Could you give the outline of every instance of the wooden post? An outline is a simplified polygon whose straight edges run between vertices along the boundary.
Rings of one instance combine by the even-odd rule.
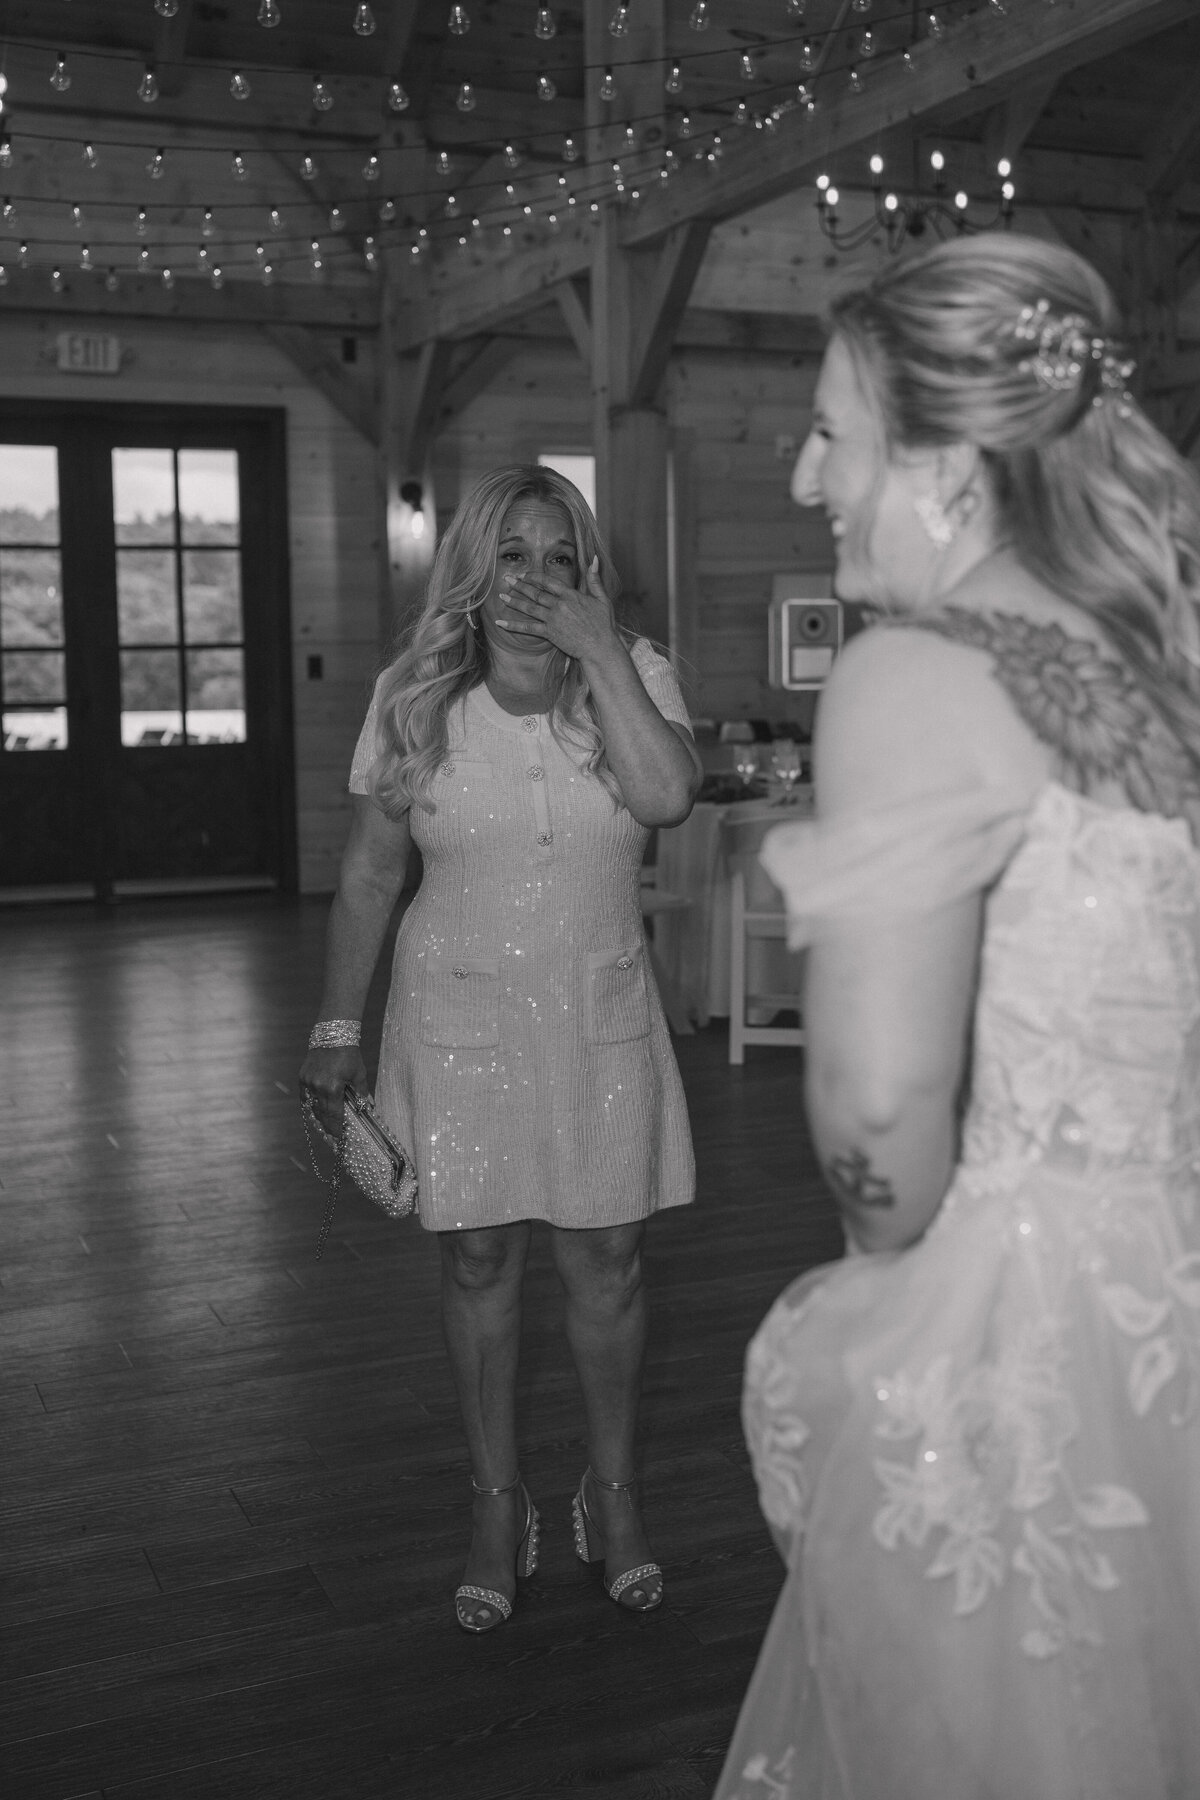
[[[380,501],[385,517],[386,572],[381,590],[380,642],[386,646],[407,623],[423,596],[437,542],[437,521],[432,464],[434,431],[452,348],[442,340],[429,340],[416,353],[397,353],[394,347],[398,290],[392,258],[385,258],[380,341]]]

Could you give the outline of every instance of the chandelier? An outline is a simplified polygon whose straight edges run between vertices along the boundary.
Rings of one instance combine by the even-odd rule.
[[[851,251],[861,247],[883,230],[889,251],[896,253],[907,238],[919,238],[930,232],[941,238],[1011,226],[1015,205],[1015,190],[1010,159],[1001,157],[996,168],[997,187],[985,203],[978,202],[963,186],[950,193],[944,153],[935,149],[929,156],[931,186],[922,191],[919,178],[907,194],[884,184],[885,159],[877,152],[870,157],[873,204],[871,216],[854,225],[846,225],[839,216],[840,192],[826,173],[817,177],[817,212],[822,233],[840,250]],[[988,211],[980,217],[979,204],[986,204]]]

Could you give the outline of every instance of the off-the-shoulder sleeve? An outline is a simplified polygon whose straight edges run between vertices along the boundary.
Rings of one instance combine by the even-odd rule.
[[[691,729],[690,721],[675,672],[668,660],[655,651],[647,640],[638,638],[630,649],[631,658],[646,690],[663,717]]]
[[[353,756],[348,784],[349,791],[353,794],[367,794],[369,790],[367,778],[378,753],[376,734],[380,677],[376,681],[368,711]]]
[[[837,923],[916,914],[944,905],[991,885],[1020,844],[1031,805],[1030,793],[996,787],[921,796],[887,810],[837,820],[781,825],[767,834],[759,856],[763,866],[784,895],[788,916],[788,944],[795,950],[814,942]]]

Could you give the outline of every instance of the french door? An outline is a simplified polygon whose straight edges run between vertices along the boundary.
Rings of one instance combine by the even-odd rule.
[[[0,887],[8,892],[92,890],[100,896],[178,888],[293,885],[295,865],[283,423],[280,412],[0,403]]]

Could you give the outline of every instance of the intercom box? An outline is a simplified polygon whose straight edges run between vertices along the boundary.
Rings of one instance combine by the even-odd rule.
[[[794,691],[819,689],[826,680],[843,645],[845,621],[842,604],[829,594],[829,576],[807,574],[775,575],[769,613],[769,686]]]

